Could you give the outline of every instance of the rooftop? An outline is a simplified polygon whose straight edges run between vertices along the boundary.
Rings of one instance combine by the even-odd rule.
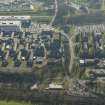
[[[5,3],[14,2],[14,0],[0,0],[0,3]]]

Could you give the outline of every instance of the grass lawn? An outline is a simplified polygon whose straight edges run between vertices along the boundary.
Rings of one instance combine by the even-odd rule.
[[[0,105],[32,105],[32,104],[28,102],[29,103],[24,102],[20,102],[12,101],[6,101],[2,100],[4,101],[0,100]]]

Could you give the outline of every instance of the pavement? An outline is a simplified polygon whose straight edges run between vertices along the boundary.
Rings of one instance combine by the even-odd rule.
[[[58,11],[58,2],[59,1],[55,0],[55,13],[49,25],[52,26],[56,18]]]

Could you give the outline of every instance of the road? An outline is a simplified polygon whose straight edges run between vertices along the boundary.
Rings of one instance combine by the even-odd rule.
[[[66,74],[66,79],[68,80],[69,84],[69,91],[70,93],[73,92],[73,88],[75,85],[76,77],[74,75],[73,70],[74,60],[75,56],[74,51],[74,46],[73,37],[74,39],[75,35],[69,37],[68,34],[67,34],[63,32],[60,33],[67,38],[69,43],[69,48],[70,52],[69,50],[70,54],[70,62],[69,67],[68,71],[69,69],[69,74]]]
[[[61,32],[61,36],[62,35],[69,41],[70,53],[71,54],[69,68],[69,73],[71,73],[73,66],[72,68],[74,61],[73,63],[74,59],[73,61],[74,57],[74,52],[72,38],[74,37],[68,37],[70,36],[63,31],[60,31],[53,28],[52,26],[56,18],[58,11],[58,0],[55,0],[55,15],[54,15],[52,20],[51,21],[49,25],[50,28],[51,26],[53,30],[59,32],[57,31]]]
[[[69,41],[70,53],[71,54],[69,68],[69,73],[71,74],[73,66],[74,60],[73,61],[74,57],[74,51],[73,46],[72,37],[69,37],[68,34],[67,35],[64,31],[60,31],[61,32],[61,36],[62,34],[65,38],[66,36],[66,39]],[[58,0],[55,0],[55,14],[52,20],[49,25],[52,26],[56,18],[58,11]],[[55,30],[55,29],[54,28],[54,30]],[[58,31],[58,30],[57,29],[57,31]]]
[[[72,88],[74,83],[73,82],[73,78],[71,78],[73,70],[72,72],[72,70],[74,62],[74,55],[75,57],[74,52],[73,44],[72,37],[69,37],[66,33],[62,32],[60,33],[67,38],[69,43],[69,48],[70,52],[69,50],[70,54],[70,62],[69,67],[68,71],[69,69],[69,74],[66,74],[66,79],[68,80],[69,84],[69,91],[73,90],[70,88]]]
[[[69,50],[71,57],[70,55],[70,59],[69,70],[68,68],[69,72],[68,70],[69,73],[66,73],[66,79],[68,80],[69,84],[69,91],[71,91],[71,89],[73,86],[74,82],[74,78],[72,78],[73,67],[75,55],[74,56],[74,51],[73,44],[74,46],[73,41],[73,39],[75,35],[70,37],[69,36],[68,34],[67,34],[63,31],[58,30],[54,28],[51,29],[57,32],[60,32],[62,36],[66,38],[68,40],[69,46],[69,48],[70,52]],[[69,74],[70,74],[70,75],[69,76]]]
[[[74,36],[69,37],[69,35],[65,33],[65,32],[61,30],[61,31],[56,29],[52,27],[52,30],[56,32],[60,32],[62,36],[63,36],[67,39],[69,43],[70,55],[71,55],[70,60],[69,69],[69,73],[73,72],[72,71],[73,66],[74,62],[74,56],[75,58],[74,51],[72,38],[73,40]]]
[[[71,37],[67,36],[69,35],[67,34],[62,31],[61,30],[61,35],[62,35],[67,39],[69,43],[70,55],[71,55],[70,58],[69,71],[70,75],[71,74],[73,66],[74,60],[75,55],[74,54],[73,41],[72,42],[73,36]]]
[[[55,0],[55,13],[49,25],[52,26],[56,18],[58,11],[58,0]]]

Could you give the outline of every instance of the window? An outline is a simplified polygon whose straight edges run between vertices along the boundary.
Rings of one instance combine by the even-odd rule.
[[[3,22],[2,24],[7,24]]]
[[[12,24],[14,23],[10,23],[8,24]]]

